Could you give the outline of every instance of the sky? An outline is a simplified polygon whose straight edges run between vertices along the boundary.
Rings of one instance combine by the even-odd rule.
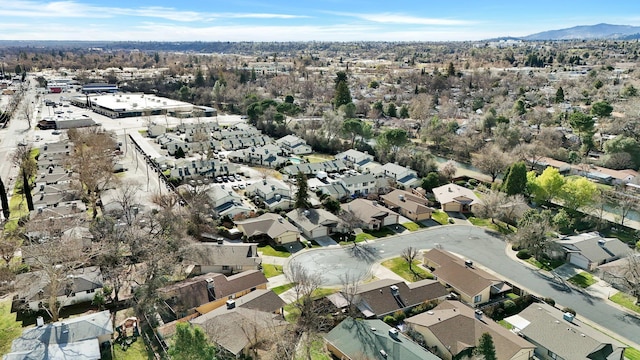
[[[59,1],[33,0],[0,0],[0,40],[95,40],[118,41],[455,41],[480,40],[506,36],[523,36],[538,32],[575,26],[602,23],[625,25],[640,25],[640,0],[610,0],[605,2],[592,0],[535,0],[531,1],[455,0],[451,1],[413,0],[380,1],[376,0],[203,0],[197,1],[137,0],[81,0]]]

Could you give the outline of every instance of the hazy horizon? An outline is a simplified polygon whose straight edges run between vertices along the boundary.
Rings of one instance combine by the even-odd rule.
[[[149,1],[130,1],[114,0],[107,3],[95,0],[60,1],[0,0],[0,14],[3,20],[0,24],[0,40],[175,41],[468,41],[510,36],[524,36],[543,31],[601,23],[624,25],[640,25],[640,15],[640,3],[615,0],[606,4],[592,0],[582,1],[538,1],[532,6],[516,2],[494,1],[487,4],[469,0],[458,1],[454,4],[417,2],[403,0],[392,2],[354,0],[346,3],[336,0],[324,0],[312,2],[279,0],[265,2],[249,1],[206,1],[171,2],[163,0]]]

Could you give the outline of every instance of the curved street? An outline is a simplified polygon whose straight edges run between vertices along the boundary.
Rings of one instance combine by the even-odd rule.
[[[323,286],[340,286],[341,276],[346,273],[359,274],[368,274],[374,264],[384,259],[400,256],[402,249],[410,246],[419,249],[428,249],[439,245],[445,250],[460,254],[489,269],[512,283],[540,296],[553,298],[560,305],[572,308],[582,317],[608,330],[613,334],[618,334],[634,343],[640,343],[640,317],[629,314],[609,304],[602,299],[558,283],[544,273],[525,266],[509,257],[505,252],[506,242],[485,229],[473,226],[459,225],[447,225],[395,236],[341,248],[315,249],[298,253],[289,258],[285,266],[285,271],[292,262],[300,263],[311,272],[322,275]]]

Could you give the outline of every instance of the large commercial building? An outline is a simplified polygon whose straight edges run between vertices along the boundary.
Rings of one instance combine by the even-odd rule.
[[[95,112],[113,118],[134,117],[138,116],[167,114],[174,117],[183,118],[202,116],[203,117],[210,117],[216,115],[216,110],[210,107],[198,106],[188,103],[148,94],[120,93],[116,94],[96,95],[89,94],[73,97],[70,101],[73,105],[84,107],[89,107]]]

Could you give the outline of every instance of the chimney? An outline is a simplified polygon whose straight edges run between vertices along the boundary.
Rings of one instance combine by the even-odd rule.
[[[397,340],[398,340],[398,334],[399,332],[397,328],[390,328],[389,331],[389,336],[394,339]]]
[[[235,305],[235,300],[227,300],[226,303],[227,309],[230,310],[235,308],[236,304]]]
[[[475,318],[479,320],[482,320],[483,316],[483,312],[482,311],[478,309],[479,310],[475,310]]]

